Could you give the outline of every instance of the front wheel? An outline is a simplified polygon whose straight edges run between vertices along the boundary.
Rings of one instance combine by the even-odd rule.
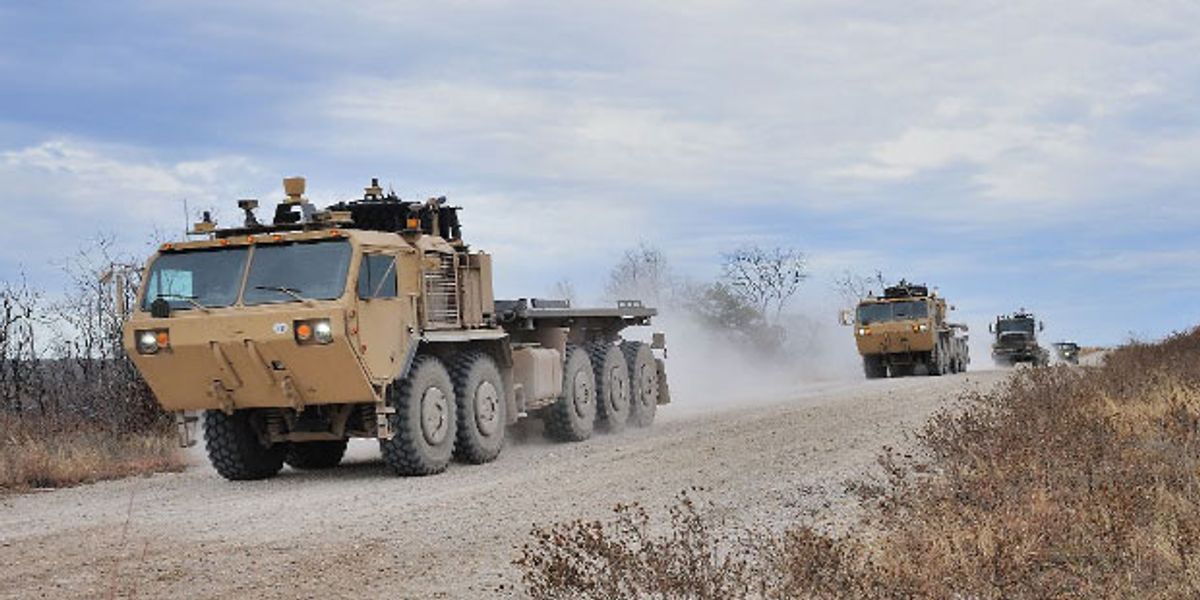
[[[867,379],[875,379],[887,377],[887,366],[881,357],[877,356],[863,356],[863,365],[864,373]]]
[[[229,414],[216,410],[209,410],[204,413],[204,435],[207,454],[214,469],[223,477],[229,480],[256,480],[274,477],[282,468],[289,445],[284,443],[270,444],[263,441],[259,434],[266,426],[258,420],[258,415],[251,410],[239,410]]]
[[[396,411],[391,417],[394,434],[391,439],[379,441],[385,463],[399,475],[417,476],[434,474],[444,471],[450,463],[454,446],[456,423],[456,399],[452,380],[444,365],[434,356],[420,356],[414,363],[407,377],[395,383],[389,390],[389,403]]]

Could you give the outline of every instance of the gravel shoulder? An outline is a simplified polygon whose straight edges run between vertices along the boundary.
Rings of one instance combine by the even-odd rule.
[[[952,404],[962,391],[989,387],[1004,378],[1004,371],[984,371],[955,376],[815,384],[798,391],[716,408],[699,409],[682,398],[660,410],[656,426],[573,444],[543,442],[536,422],[520,424],[498,462],[481,466],[454,465],[445,474],[422,478],[395,478],[385,469],[372,442],[355,442],[344,466],[320,473],[285,470],[277,479],[231,484],[219,478],[198,452],[188,471],[0,499],[0,598],[51,597],[289,597],[498,598],[521,597],[518,573],[511,564],[532,525],[572,519],[605,517],[616,503],[638,502],[656,511],[668,505],[679,491],[698,485],[730,521],[781,525],[801,518],[839,528],[854,517],[854,504],[843,491],[845,481],[872,471],[880,447],[907,445],[906,434],[938,409]]]

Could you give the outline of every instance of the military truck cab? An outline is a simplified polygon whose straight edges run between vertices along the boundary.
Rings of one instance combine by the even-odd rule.
[[[1012,314],[998,316],[993,324],[989,325],[989,330],[994,336],[992,347],[992,357],[997,366],[1008,367],[1020,363],[1027,363],[1037,367],[1049,365],[1050,353],[1038,343],[1037,334],[1045,329],[1044,323],[1037,320],[1035,316],[1024,309],[1022,309]]]
[[[860,302],[853,313],[845,312],[842,317],[843,324],[853,326],[857,348],[863,359],[864,372],[867,378],[896,377],[919,373],[935,375],[965,371],[970,362],[965,325],[948,322],[948,312],[954,309],[925,285],[911,284],[902,280],[899,284],[886,288],[882,296],[869,295]]]
[[[491,256],[471,249],[462,240],[457,210],[441,198],[412,203],[383,193],[375,180],[361,198],[317,211],[305,200],[303,179],[285,179],[286,197],[268,226],[257,221],[257,201],[238,202],[247,215],[243,226],[221,230],[207,220],[197,225],[198,238],[162,245],[145,267],[136,310],[123,329],[126,349],[163,408],[177,413],[185,443],[190,443],[198,413],[202,414],[207,452],[216,470],[228,479],[257,479],[276,475],[285,463],[299,469],[327,468],[339,464],[350,437],[378,438],[385,462],[399,475],[422,475],[443,471],[454,457],[469,463],[488,463],[501,453],[507,426],[525,415],[543,418],[548,436],[565,441],[585,440],[597,429],[616,432],[627,426],[650,426],[658,405],[670,401],[665,378],[665,340],[653,345],[621,339],[626,326],[648,326],[657,311],[632,301],[613,308],[577,309],[566,304],[535,300],[497,301],[493,298]]]

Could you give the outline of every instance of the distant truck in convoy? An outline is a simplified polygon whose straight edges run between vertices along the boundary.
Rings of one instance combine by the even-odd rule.
[[[899,284],[885,288],[882,296],[877,297],[872,294],[861,300],[853,314],[848,311],[842,312],[842,324],[853,326],[858,351],[862,357],[864,373],[868,379],[905,376],[917,374],[939,375],[966,371],[970,362],[966,324],[948,322],[948,313],[955,309],[925,285],[912,284],[902,280]]]
[[[136,308],[123,329],[124,345],[162,407],[176,413],[184,443],[189,445],[201,410],[208,457],[219,474],[233,481],[275,476],[285,463],[299,469],[329,468],[341,462],[349,438],[377,438],[386,464],[400,476],[441,473],[454,458],[469,463],[487,463],[500,455],[508,426],[524,415],[542,418],[547,436],[564,441],[586,440],[597,429],[612,432],[652,424],[658,405],[670,402],[664,364],[665,338],[655,333],[650,344],[621,338],[625,327],[649,325],[656,311],[633,300],[604,308],[577,308],[562,300],[493,300],[491,255],[470,249],[462,238],[458,210],[441,198],[414,203],[383,192],[375,179],[360,198],[317,210],[304,196],[303,178],[284,179],[285,197],[268,225],[258,222],[256,200],[239,201],[246,218],[241,227],[220,229],[206,216],[193,233],[202,238],[163,244],[146,265]]]
[[[992,353],[993,359],[997,366],[1006,367],[1021,363],[1026,363],[1036,366],[1048,366],[1050,358],[1049,352],[1038,343],[1037,334],[1045,328],[1044,323],[1038,321],[1034,315],[1024,309],[1022,309],[1010,315],[999,315],[994,323],[988,327],[994,338]]]
[[[1055,350],[1059,359],[1067,363],[1077,365],[1079,364],[1081,348],[1077,343],[1070,341],[1065,341],[1053,344]]]

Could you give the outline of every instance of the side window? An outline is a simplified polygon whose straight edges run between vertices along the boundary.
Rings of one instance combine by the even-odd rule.
[[[361,262],[357,286],[358,297],[362,299],[393,298],[397,296],[397,277],[394,257],[380,254],[365,254]]]

